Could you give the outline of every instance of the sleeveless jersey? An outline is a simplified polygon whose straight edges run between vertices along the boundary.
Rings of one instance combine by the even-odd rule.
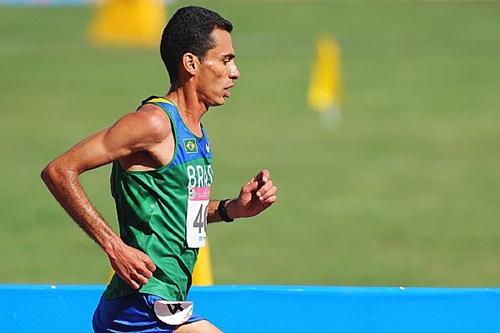
[[[208,138],[202,125],[202,137],[195,136],[184,123],[175,105],[166,99],[153,96],[143,101],[142,105],[152,103],[164,110],[169,117],[175,140],[175,149],[171,163],[150,171],[125,171],[118,161],[114,161],[111,176],[111,191],[115,200],[121,238],[125,243],[146,253],[153,261],[157,268],[148,282],[140,288],[139,292],[157,295],[166,300],[185,300],[192,281],[192,273],[198,252],[198,248],[204,245],[207,221],[208,199],[213,178],[211,150]],[[116,273],[104,293],[105,298],[112,299],[132,294],[137,292],[127,285]]]

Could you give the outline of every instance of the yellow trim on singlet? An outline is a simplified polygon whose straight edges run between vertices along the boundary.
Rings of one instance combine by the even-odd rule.
[[[158,103],[156,102],[166,103],[176,107],[175,103],[163,97],[157,97],[159,98],[154,98],[150,100],[146,101],[149,103]]]

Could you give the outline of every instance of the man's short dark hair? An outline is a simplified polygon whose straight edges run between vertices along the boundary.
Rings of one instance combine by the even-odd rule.
[[[188,6],[179,9],[172,17],[166,26],[163,32],[160,47],[161,56],[169,74],[171,84],[177,83],[178,77],[178,69],[179,63],[183,55],[187,52],[193,53],[202,60],[208,51],[213,48],[215,43],[211,35],[212,31],[218,28],[226,31],[230,33],[233,27],[231,22],[223,18],[217,13],[202,7],[192,6]]]

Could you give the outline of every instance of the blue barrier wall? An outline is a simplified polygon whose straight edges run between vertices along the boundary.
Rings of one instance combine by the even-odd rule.
[[[189,296],[195,303],[195,311],[209,319],[228,333],[263,332],[382,332],[386,333],[441,332],[465,333],[480,332],[500,332],[500,289],[399,288],[321,287],[279,286],[216,286],[212,287],[193,287]],[[104,287],[98,286],[0,285],[0,332],[91,332],[91,315]]]

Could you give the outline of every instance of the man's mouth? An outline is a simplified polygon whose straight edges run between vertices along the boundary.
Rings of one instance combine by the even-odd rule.
[[[230,97],[230,89],[234,87],[234,85],[230,85],[232,86],[229,86],[225,88],[224,89],[224,97]]]

